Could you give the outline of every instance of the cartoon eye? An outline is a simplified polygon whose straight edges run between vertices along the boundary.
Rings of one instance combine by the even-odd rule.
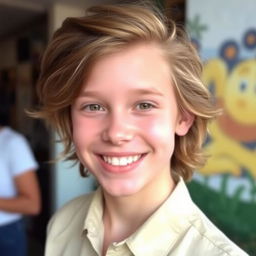
[[[239,87],[240,91],[243,92],[247,89],[248,85],[247,81],[241,81]]]

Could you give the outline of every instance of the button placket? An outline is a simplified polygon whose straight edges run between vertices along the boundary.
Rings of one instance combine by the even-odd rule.
[[[92,221],[89,221],[88,226],[88,230],[87,228],[88,232],[88,236],[92,237],[96,237],[97,235],[97,231],[95,227],[95,226]]]

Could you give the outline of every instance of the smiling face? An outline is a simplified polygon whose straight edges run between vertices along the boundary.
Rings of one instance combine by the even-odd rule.
[[[162,51],[154,44],[137,44],[111,55],[104,57],[97,62],[83,86],[80,94],[72,106],[71,117],[72,115],[73,139],[79,159],[97,179],[106,193],[113,196],[126,196],[135,194],[140,192],[153,191],[164,188],[171,189],[173,182],[171,176],[170,160],[173,153],[175,132],[178,135],[185,135],[193,120],[188,114],[185,118],[179,114],[176,101],[171,83],[170,67],[163,57]]]

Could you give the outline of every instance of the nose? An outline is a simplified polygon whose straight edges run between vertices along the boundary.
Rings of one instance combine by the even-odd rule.
[[[108,120],[106,120],[106,123],[102,133],[102,138],[104,142],[106,142],[110,143],[114,145],[121,145],[133,139],[134,135],[134,131],[133,126],[129,117],[128,117],[122,113],[114,113],[109,116]]]

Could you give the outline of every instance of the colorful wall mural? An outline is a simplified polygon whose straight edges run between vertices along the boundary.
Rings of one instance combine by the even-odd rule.
[[[228,236],[242,247],[251,255],[256,255],[256,124],[256,17],[251,10],[256,10],[256,2],[252,0],[247,0],[246,4],[238,0],[231,1],[189,0],[187,11],[187,28],[194,44],[204,61],[203,80],[210,90],[214,97],[215,103],[223,112],[209,127],[209,135],[205,143],[205,151],[210,157],[204,167],[195,174],[193,180],[189,186],[192,196],[196,202],[204,211]]]

